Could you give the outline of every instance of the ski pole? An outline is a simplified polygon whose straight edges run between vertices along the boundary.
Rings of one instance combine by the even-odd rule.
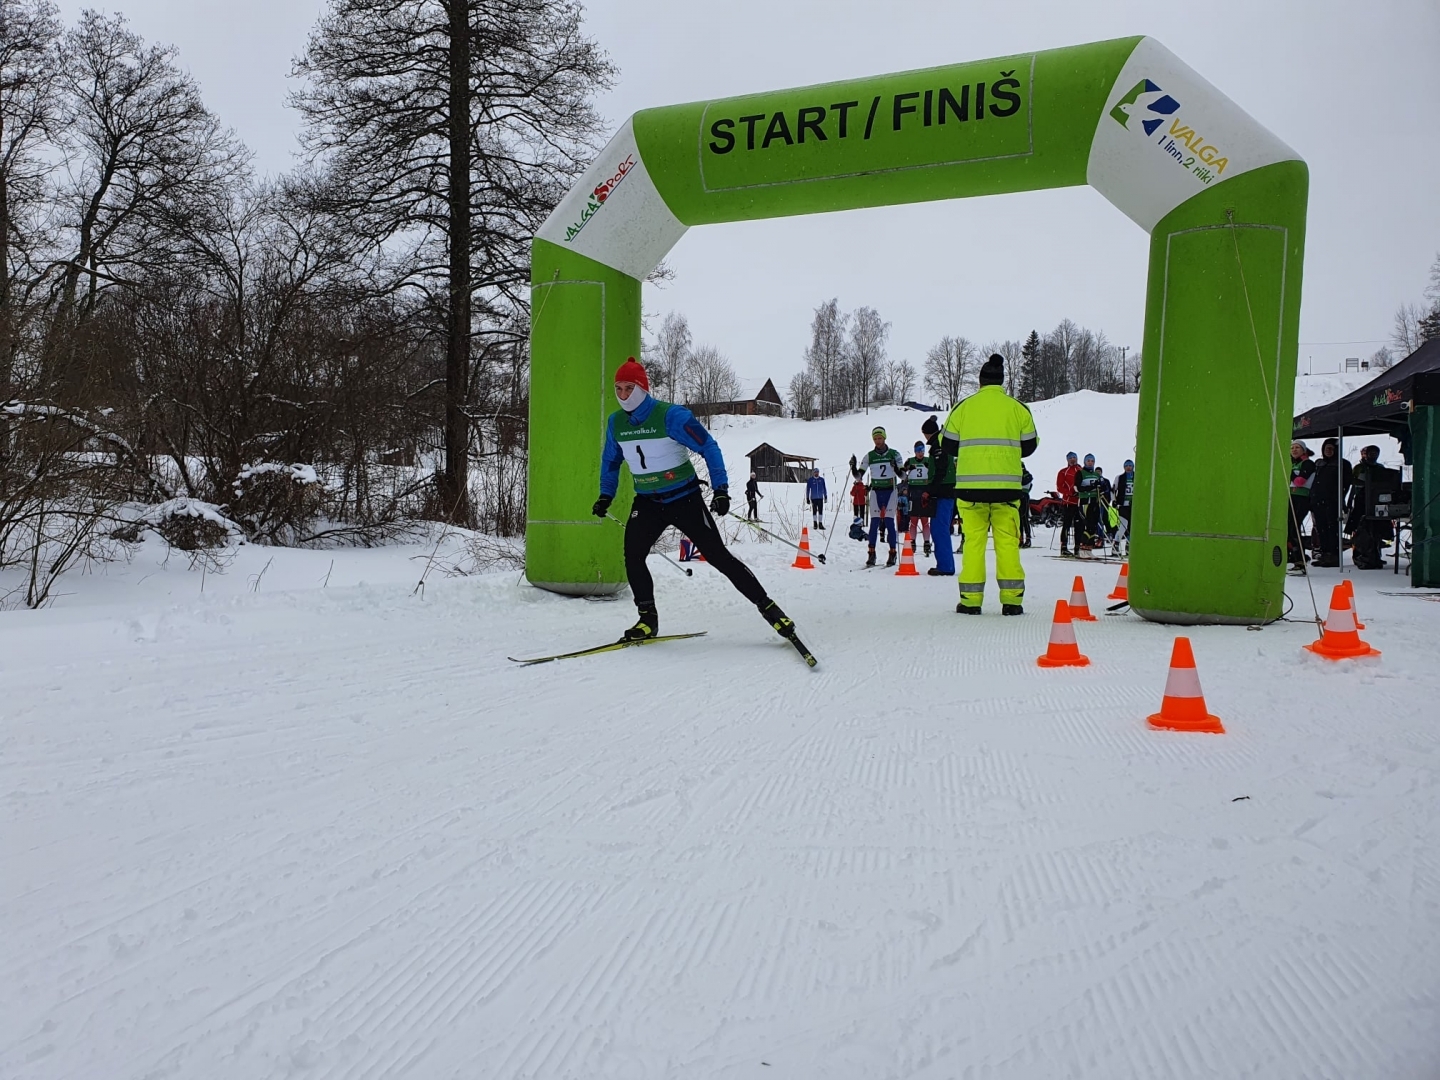
[[[659,555],[669,563],[688,577],[693,577],[693,570],[682,566],[663,552],[652,550],[651,553]],[[624,523],[607,511],[605,516],[609,519],[623,525]]]
[[[758,523],[741,518],[743,523],[772,538],[798,551],[802,551],[799,545],[792,542],[785,538],[762,527]],[[810,552],[815,558],[823,564],[826,560],[823,553]]]
[[[828,554],[830,543],[833,538],[835,528],[838,523],[838,519],[843,505],[843,500],[837,498],[835,516],[834,516],[825,548],[823,553]],[[822,557],[821,561],[824,561]]]

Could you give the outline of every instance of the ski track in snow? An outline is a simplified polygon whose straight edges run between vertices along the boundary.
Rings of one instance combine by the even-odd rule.
[[[1143,718],[1158,707],[1174,631],[1124,616],[1076,626],[1090,669],[1040,671],[1050,611],[1078,571],[1097,611],[1117,571],[1027,556],[1028,617],[954,617],[954,580],[846,574],[864,550],[841,535],[826,568],[802,574],[775,543],[741,547],[822,660],[812,673],[707,566],[687,581],[655,562],[664,631],[708,629],[708,638],[525,669],[503,657],[607,641],[630,619],[631,606],[568,601],[518,585],[514,574],[430,581],[424,601],[394,584],[0,614],[2,874],[0,878],[0,1076],[15,1080],[302,1077],[323,1080],[616,1077],[1197,1078],[1430,1080],[1440,1073],[1440,733],[1434,723],[1436,608],[1394,596],[1391,574],[1356,575],[1361,611],[1380,661],[1332,666],[1300,650],[1315,634],[1307,623],[1190,630],[1208,703],[1230,729],[1224,737],[1152,733]]]

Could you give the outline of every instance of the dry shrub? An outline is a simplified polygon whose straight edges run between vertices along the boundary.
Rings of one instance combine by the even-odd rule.
[[[234,496],[229,508],[233,517],[252,541],[269,544],[293,544],[311,528],[322,509],[323,487],[313,466],[299,464],[260,463],[242,468],[233,486]]]

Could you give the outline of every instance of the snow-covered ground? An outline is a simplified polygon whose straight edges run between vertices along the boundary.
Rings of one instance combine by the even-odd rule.
[[[0,1071],[10,1078],[585,1078],[1364,1078],[1431,1080],[1440,1073],[1440,728],[1434,723],[1440,609],[1386,571],[1353,574],[1375,659],[1334,665],[1301,650],[1315,636],[1306,582],[1291,580],[1292,619],[1257,631],[1209,626],[1190,631],[1208,703],[1229,729],[1223,737],[1151,732],[1143,719],[1160,705],[1173,631],[1118,614],[1077,628],[1089,669],[1039,670],[1053,604],[1080,571],[1099,610],[1117,567],[1050,560],[1043,530],[1026,556],[1029,615],[957,618],[954,581],[857,570],[864,551],[841,531],[815,536],[829,565],[799,572],[783,546],[746,540],[740,549],[822,659],[813,673],[707,565],[688,578],[653,558],[664,632],[707,630],[708,637],[526,669],[505,660],[608,641],[633,618],[630,604],[569,600],[524,586],[516,572],[419,578],[429,547],[331,553],[242,548],[225,574],[205,578],[148,540],[132,564],[65,581],[52,609],[0,612]],[[740,421],[720,434],[738,475],[743,451],[765,439],[834,467],[867,444],[873,414],[820,423]],[[1073,448],[1117,465],[1129,453],[1122,398],[1037,407],[1044,452]],[[769,521],[798,517],[798,487],[767,485]],[[922,413],[882,418],[902,447]],[[1312,578],[1322,609],[1337,572]]]

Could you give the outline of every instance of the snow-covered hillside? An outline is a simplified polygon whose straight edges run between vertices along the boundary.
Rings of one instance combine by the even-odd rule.
[[[864,548],[833,531],[827,566],[791,570],[792,551],[732,526],[749,561],[821,658],[811,672],[707,564],[688,577],[653,557],[663,630],[708,636],[526,669],[506,660],[610,641],[634,618],[630,603],[572,600],[529,588],[515,571],[416,580],[432,548],[317,553],[243,547],[226,574],[205,579],[147,541],[134,563],[67,580],[53,609],[0,612],[0,1070],[6,1079],[633,1080],[640,1078],[1209,1078],[1433,1080],[1440,1068],[1440,731],[1433,721],[1440,608],[1386,571],[1354,574],[1365,634],[1384,656],[1336,665],[1310,655],[1310,583],[1323,607],[1336,571],[1291,583],[1292,619],[1257,630],[1208,626],[1190,631],[1207,700],[1227,735],[1154,733],[1174,632],[1121,613],[1076,628],[1088,669],[1039,670],[1053,606],[1079,572],[1098,611],[1118,568],[1047,559],[1046,534],[1026,553],[1027,616],[956,617],[954,580],[857,570]],[[879,418],[903,446],[924,414],[888,411],[820,423],[741,421],[720,435],[732,463],[760,440],[815,455],[837,472]],[[1037,407],[1047,469],[1070,447],[1116,464],[1128,454],[1134,399],[1078,396]],[[799,486],[771,484],[763,512],[780,529]],[[436,562],[455,565],[453,536]]]

